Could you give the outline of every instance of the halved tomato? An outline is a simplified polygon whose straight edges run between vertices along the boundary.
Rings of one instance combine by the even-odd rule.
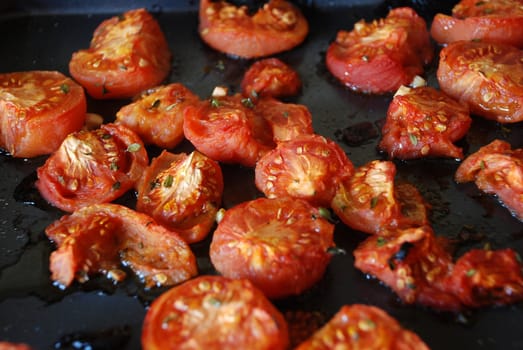
[[[112,124],[104,124],[98,129],[90,131],[84,130],[70,134],[63,142],[57,151],[51,155],[43,165],[37,169],[38,180],[36,182],[36,186],[44,198],[53,205],[65,211],[71,212],[84,206],[91,204],[109,202],[119,197],[135,186],[148,164],[148,156],[142,141],[133,131],[122,125]]]
[[[278,298],[297,295],[310,288],[321,279],[331,258],[328,249],[334,246],[333,237],[334,225],[322,217],[319,209],[302,200],[286,197],[274,199],[262,198],[242,203],[227,210],[214,233],[210,248],[211,262],[218,272],[227,277],[248,279],[270,298]]]
[[[170,64],[171,56],[168,44],[158,22],[144,9],[135,9],[103,21],[96,29],[89,48],[73,53],[69,66],[70,74],[83,86],[92,97],[100,99],[121,98],[133,97],[142,91],[160,84],[167,76],[170,70]]]
[[[201,276],[186,282],[165,292],[152,303],[145,317],[142,330],[142,346],[144,350],[185,349],[203,349],[210,350],[233,349],[272,350],[288,350],[289,342],[288,326],[283,316],[252,283],[246,280],[229,279],[221,276]]]
[[[138,189],[138,194],[136,206],[137,210],[151,215],[156,221],[170,229],[177,231],[188,243],[192,243],[203,240],[210,231],[215,222],[216,214],[219,210],[223,192],[223,176],[219,164],[196,150],[190,154],[173,154],[164,150],[158,157],[153,160],[141,179],[141,184]]]
[[[303,42],[308,33],[308,22],[299,9],[286,0],[271,0],[267,3],[253,15],[249,14],[246,6],[238,7],[225,1],[201,0],[199,10],[199,32],[202,40],[215,49],[230,55],[246,58],[252,58],[272,55],[284,51],[290,50]]]
[[[433,51],[425,21],[410,8],[393,8],[385,18],[368,23],[362,20],[356,23],[352,31],[339,31],[335,41],[329,45],[326,56],[326,64],[329,71],[345,85],[356,91],[372,93],[383,93],[395,91],[402,85],[409,85],[415,76],[423,73],[425,65],[433,59]]]
[[[71,79],[56,71],[30,71],[0,74],[0,147],[6,150],[14,157],[33,157],[52,153],[57,149],[68,134],[80,130],[86,118],[86,100],[83,89]]]
[[[243,94],[248,97],[266,96],[273,97],[284,97],[297,95],[301,88],[301,79],[296,71],[279,59],[275,58],[268,58],[254,62],[245,73],[241,85],[241,89]]]

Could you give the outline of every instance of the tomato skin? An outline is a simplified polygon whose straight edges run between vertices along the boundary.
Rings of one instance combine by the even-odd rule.
[[[223,275],[230,278],[247,278],[270,298],[279,298],[299,294],[311,287],[321,279],[331,258],[327,248],[334,246],[333,237],[334,226],[321,216],[319,210],[302,200],[285,197],[274,199],[262,198],[242,203],[226,211],[214,233],[210,248],[210,256],[212,264]]]
[[[201,39],[212,48],[230,55],[245,58],[253,58],[267,56],[292,49],[304,41],[309,31],[308,22],[299,9],[286,0],[270,0],[252,16],[248,15],[246,6],[237,7],[224,1],[201,0],[199,10],[199,31]]]
[[[144,143],[156,145],[161,148],[170,149],[178,145],[184,139],[183,128],[183,110],[188,105],[198,103],[199,97],[183,85],[179,83],[174,83],[168,85],[155,87],[142,92],[134,102],[123,107],[116,113],[116,123],[125,125],[138,134]]]
[[[148,214],[161,224],[178,232],[189,243],[201,241],[207,236],[215,222],[216,213],[220,207],[224,187],[222,171],[218,163],[196,151],[189,154],[173,154],[164,150],[158,157],[154,159],[144,174],[139,187],[136,206],[137,210]]]
[[[15,343],[4,341],[0,341],[0,350],[30,350],[32,349],[29,345],[21,343]]]
[[[391,158],[412,159],[427,157],[449,157],[457,159],[463,159],[463,150],[452,143],[464,137],[468,131],[472,122],[468,111],[468,107],[461,104],[451,98],[444,93],[431,87],[408,88],[402,87],[394,97],[388,109],[387,118],[382,130],[382,138],[378,146],[382,150],[386,152]]]
[[[345,85],[356,91],[379,94],[395,91],[402,85],[409,85],[415,76],[423,73],[423,65],[427,64],[433,59],[433,51],[425,21],[410,8],[397,8],[391,10],[386,18],[367,23],[362,20],[356,23],[352,31],[339,31],[335,41],[329,45],[326,55],[326,65],[330,72]]]
[[[440,51],[440,61],[437,72],[437,78],[441,89],[450,96],[462,103],[468,105],[471,113],[492,120],[502,123],[515,123],[523,120],[523,51],[507,45],[478,42],[459,41],[450,44]]]
[[[476,152],[470,155],[461,163],[456,172],[455,176],[455,180],[459,183],[469,182],[474,181],[480,190],[490,194],[495,194],[502,203],[517,217],[523,221],[523,149],[519,149],[511,150],[511,145],[505,141],[499,140],[495,140],[490,143],[482,147]]]
[[[344,349],[366,349],[370,350],[391,349],[397,349],[428,350],[427,345],[414,333],[401,327],[397,320],[392,317],[384,311],[374,306],[359,304],[343,305],[327,324],[314,334],[307,340],[298,346],[295,350],[315,350]]]
[[[141,140],[134,132],[124,126],[115,124],[104,124],[99,129],[91,131],[83,130],[69,135],[56,152],[52,154],[42,166],[37,169],[38,179],[35,184],[40,193],[48,202],[64,211],[71,212],[84,206],[97,203],[109,202],[119,197],[129,190],[133,188],[148,164],[148,156]]]
[[[72,214],[65,216],[46,227],[46,235],[57,244],[58,248],[50,256],[51,279],[66,288],[76,279],[80,282],[85,282],[91,274],[102,273],[110,276],[115,272],[122,272],[118,269],[122,263],[130,267],[144,282],[147,287],[172,285],[185,281],[197,274],[196,260],[190,248],[176,232],[170,231],[158,224],[149,216],[116,204],[96,204],[79,209]]]
[[[171,53],[164,35],[159,25],[152,15],[144,9],[136,9],[103,21],[95,30],[89,48],[73,53],[69,66],[70,73],[87,91],[93,98],[102,99],[125,98],[132,97],[144,90],[160,84],[167,76],[170,70]]]
[[[207,349],[212,350],[225,349],[286,350],[289,345],[288,327],[283,316],[249,280],[234,280],[219,276],[200,276],[173,288],[165,292],[152,303],[144,319],[141,341],[144,350],[177,349]]]
[[[431,35],[439,44],[445,44],[461,40],[469,41],[474,40],[510,45],[523,48],[523,35],[520,30],[523,25],[523,10],[521,7],[521,1],[517,0],[495,1],[491,0],[487,1],[468,0],[464,0],[456,4],[452,12],[452,16],[441,14],[436,14],[431,25]]]
[[[63,140],[69,133],[77,131],[83,126],[86,115],[86,99],[82,87],[69,78],[56,71],[26,71],[0,74],[0,146],[9,152],[13,157],[28,158],[52,153],[58,148]]]
[[[246,96],[279,97],[285,97],[297,95],[301,88],[301,80],[297,72],[285,63],[277,58],[268,58],[257,61],[251,65],[244,75],[241,85],[242,93]]]
[[[352,175],[354,168],[351,162],[338,144],[320,135],[303,135],[292,140],[278,143],[277,147],[261,158],[255,166],[255,186],[269,198],[293,197],[306,200],[314,205],[328,207],[334,195],[337,182]]]

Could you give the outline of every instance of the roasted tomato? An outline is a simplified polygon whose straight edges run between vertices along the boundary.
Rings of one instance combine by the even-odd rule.
[[[148,164],[148,156],[141,140],[134,132],[124,126],[115,124],[104,124],[98,129],[91,131],[83,130],[69,135],[56,152],[52,154],[42,166],[37,169],[38,179],[35,184],[42,196],[53,205],[65,211],[71,212],[81,207],[91,204],[109,202],[119,197],[127,191],[133,188]]]
[[[449,157],[459,159],[463,158],[463,150],[452,143],[465,136],[469,129],[472,121],[468,111],[468,107],[457,102],[442,92],[430,87],[424,87],[410,88],[402,86],[395,95],[388,109],[387,118],[382,130],[382,138],[378,147],[387,153],[391,158],[410,159],[429,157]]]
[[[354,175],[337,184],[336,193],[332,200],[331,207],[340,219],[351,228],[370,234],[378,234],[381,230],[389,228],[422,226],[428,224],[425,202],[415,187],[407,184],[397,185],[393,181],[397,170],[393,162],[374,160],[356,169]]]
[[[301,200],[287,197],[276,199],[260,198],[240,204],[227,210],[214,233],[210,248],[210,259],[216,270],[226,277],[248,279],[270,298],[279,298],[299,294],[311,287],[321,279],[332,255],[327,250],[334,246],[333,237],[334,225],[321,216],[320,210]]]
[[[30,350],[32,349],[29,345],[21,343],[15,343],[3,341],[0,341],[0,350]]]
[[[434,39],[441,44],[453,42],[461,40],[478,40],[509,45],[523,48],[523,33],[521,29],[523,25],[523,9],[521,0],[505,0],[501,1],[497,0],[462,0],[452,9],[452,16],[442,14],[438,14],[434,17],[431,28],[431,34]]]
[[[523,51],[510,46],[469,41],[458,41],[450,44],[440,51],[440,60],[437,72],[437,78],[441,89],[456,100],[468,105],[471,113],[489,119],[502,123],[515,123],[523,120]]]
[[[255,168],[255,183],[257,188],[270,198],[288,197],[304,199],[315,205],[328,207],[335,193],[337,183],[343,179],[350,177],[354,170],[353,165],[339,145],[334,142],[319,135],[303,135],[292,140],[278,143],[277,147],[259,160]]]
[[[242,93],[246,96],[251,97],[264,96],[268,96],[277,98],[297,95],[301,88],[301,80],[297,72],[282,61],[276,58],[268,58],[256,62],[246,71],[241,84]]]
[[[362,20],[356,23],[352,32],[339,31],[335,41],[329,45],[326,55],[326,65],[330,72],[345,85],[356,91],[372,93],[383,93],[396,91],[400,86],[410,84],[415,76],[423,73],[425,64],[429,63],[433,57],[433,50],[425,21],[410,8],[397,8],[391,10],[386,18],[367,23]]]
[[[196,105],[187,106],[184,113],[184,133],[187,139],[202,153],[217,161],[228,163],[238,163],[252,168],[263,155],[275,147],[272,134],[271,127],[263,117],[253,111],[254,106],[252,100],[237,94],[233,96],[225,96],[213,97],[209,100],[203,101]]]
[[[365,349],[369,350],[390,349],[405,349],[428,350],[427,345],[414,333],[401,327],[399,323],[384,311],[374,306],[359,304],[352,305],[344,305],[323,328],[313,334],[311,338],[299,345],[295,350],[318,350],[341,349]]]
[[[82,87],[69,78],[58,72],[50,71],[31,71],[0,74],[0,147],[6,150],[14,157],[32,157],[52,153],[57,149],[68,134],[79,130],[83,126],[86,116],[86,99]]]
[[[171,149],[178,145],[184,137],[183,130],[183,111],[186,106],[197,103],[200,98],[183,85],[178,83],[174,83],[165,86],[161,86],[146,90],[141,94],[137,100],[132,103],[121,108],[116,114],[116,123],[122,124],[128,127],[137,133],[146,144],[153,144],[161,148]]]
[[[199,11],[199,32],[203,41],[215,49],[230,55],[246,58],[253,58],[271,55],[294,48],[303,42],[308,33],[308,22],[299,9],[286,0],[271,0],[256,12],[252,17],[249,13],[246,6],[237,7],[224,1],[201,0]]]
[[[487,145],[482,147],[476,152],[466,158],[457,169],[455,176],[456,181],[460,183],[474,181],[480,190],[490,194],[495,194],[504,205],[516,216],[523,221],[523,149],[519,149],[511,150],[510,144],[501,140],[495,140]]]
[[[283,316],[270,302],[264,295],[247,280],[234,280],[219,276],[201,276],[186,282],[165,292],[152,303],[145,317],[142,330],[142,346],[144,350],[185,349],[199,349],[214,350],[229,349],[276,350],[286,350],[289,345],[289,337],[287,324]]]
[[[69,286],[75,279],[82,283],[88,280],[90,275],[101,273],[119,282],[126,274],[120,268],[122,263],[128,266],[140,277],[148,287],[173,285],[185,281],[197,274],[196,260],[188,245],[176,232],[170,231],[158,224],[148,215],[136,212],[126,207],[115,204],[98,204],[85,207],[54,222],[46,228],[46,235],[57,244],[58,249],[51,254],[50,261],[51,279],[64,287]]]
[[[173,154],[164,150],[158,157],[153,160],[141,179],[141,184],[138,189],[137,210],[148,214],[161,224],[176,231],[189,243],[200,241],[206,237],[214,224],[217,211],[220,207],[224,187],[221,169],[217,162],[196,151],[189,154]]]
[[[103,21],[96,29],[88,49],[78,51],[73,54],[69,66],[70,73],[87,91],[92,97],[101,99],[133,97],[142,91],[160,84],[167,76],[170,70],[170,62],[171,56],[166,39],[157,21],[144,9],[136,9]]]
[[[448,283],[449,290],[459,297],[463,304],[470,307],[479,307],[491,305],[499,305],[515,303],[523,300],[523,264],[516,252],[511,249],[494,250],[473,249],[458,259],[455,265]]]

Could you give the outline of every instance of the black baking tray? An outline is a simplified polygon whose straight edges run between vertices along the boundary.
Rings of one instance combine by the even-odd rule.
[[[142,322],[148,306],[163,290],[147,290],[131,276],[124,282],[116,285],[102,278],[95,278],[82,285],[76,283],[65,291],[53,286],[49,278],[49,255],[54,248],[44,235],[44,228],[65,213],[44,202],[34,187],[35,171],[47,158],[15,159],[2,152],[0,158],[0,340],[28,343],[36,349],[139,349]],[[4,1],[0,7],[0,72],[31,70],[58,70],[68,75],[68,62],[73,52],[88,46],[94,29],[104,19],[131,8],[146,7],[155,15],[165,33],[174,57],[169,81],[183,83],[202,98],[208,97],[215,85],[224,85],[237,92],[243,73],[252,61],[234,59],[210,49],[200,39],[197,32],[197,1],[159,1],[154,3],[137,1]],[[323,279],[309,291],[297,297],[275,302],[283,312],[302,311],[329,319],[343,304],[362,303],[375,305],[387,311],[405,327],[414,331],[433,349],[523,349],[523,308],[521,304],[472,310],[457,314],[441,313],[418,306],[404,306],[387,287],[354,269],[352,251],[366,236],[337,223],[334,241],[348,254],[334,256]],[[298,1],[310,23],[310,34],[301,46],[277,56],[296,69],[303,80],[303,93],[290,101],[305,104],[312,113],[316,132],[339,142],[356,167],[374,159],[386,159],[376,150],[380,131],[392,95],[372,96],[355,93],[339,84],[324,67],[325,51],[339,29],[351,29],[356,20],[384,17],[390,7],[409,3],[404,1]],[[435,159],[431,160],[395,161],[399,179],[408,180],[418,187],[432,207],[431,221],[436,233],[460,241],[458,253],[490,243],[493,248],[511,247],[523,256],[523,224],[512,216],[493,196],[482,194],[473,184],[457,185],[452,178],[459,163],[454,160]],[[515,148],[523,147],[523,124],[503,125],[475,118],[470,131],[460,144],[467,155],[496,138],[507,140]],[[253,183],[253,170],[224,164],[225,188],[223,207],[228,208],[239,202],[260,196]],[[88,111],[102,115],[107,122],[114,120],[115,112],[129,100],[99,101],[88,99]],[[436,6],[429,1],[418,0],[411,3],[429,22],[435,10],[450,12],[452,2],[439,2]],[[209,240],[193,245],[201,274],[215,274],[208,258]],[[343,139],[343,130],[366,123],[378,136],[368,135],[354,144]],[[436,86],[436,61],[427,70],[429,85]],[[134,206],[134,193],[129,193],[117,202]],[[185,141],[172,152],[189,151],[192,146]],[[160,150],[150,148],[151,156]]]

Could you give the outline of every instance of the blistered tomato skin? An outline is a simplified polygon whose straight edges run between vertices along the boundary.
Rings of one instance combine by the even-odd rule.
[[[268,58],[254,62],[245,73],[241,85],[241,89],[243,94],[248,97],[265,96],[279,98],[293,96],[298,94],[301,88],[301,80],[297,72],[282,61],[276,58]]]

